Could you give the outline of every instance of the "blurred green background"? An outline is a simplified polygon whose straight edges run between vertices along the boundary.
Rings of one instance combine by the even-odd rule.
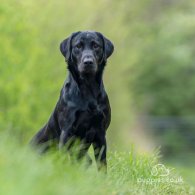
[[[59,50],[59,45],[62,40],[69,36],[72,32],[80,30],[93,30],[101,32],[115,44],[115,52],[108,62],[104,75],[104,82],[110,99],[112,110],[112,122],[108,131],[108,140],[109,150],[127,150],[133,143],[139,152],[150,152],[155,148],[160,146],[164,161],[177,167],[188,181],[195,183],[195,78],[195,0],[144,0],[140,1],[132,0],[101,0],[97,1],[83,0],[72,1],[64,0],[38,0],[0,0],[0,131],[9,134],[25,145],[30,139],[47,121],[59,97],[59,93],[67,74],[66,64]]]

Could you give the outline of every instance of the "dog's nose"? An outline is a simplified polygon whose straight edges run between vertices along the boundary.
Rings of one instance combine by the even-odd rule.
[[[93,60],[91,56],[86,56],[83,61],[84,64],[87,65],[93,65]]]

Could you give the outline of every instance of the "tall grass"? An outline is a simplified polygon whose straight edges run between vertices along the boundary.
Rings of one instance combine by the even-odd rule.
[[[159,175],[154,176],[151,174],[151,170],[159,161],[158,153],[151,155],[138,155],[132,148],[129,153],[113,152],[108,152],[108,171],[107,175],[97,171],[94,161],[91,167],[87,168],[85,162],[76,163],[70,159],[67,155],[57,151],[52,151],[41,156],[36,153],[27,146],[22,146],[9,136],[1,134],[0,143],[0,194],[12,195],[40,195],[66,194],[71,195],[102,194],[106,195],[115,194],[188,194],[193,193],[193,189],[188,186],[185,181],[178,183],[169,181],[176,179],[180,176],[172,172],[166,177],[167,182],[160,182],[161,176]]]

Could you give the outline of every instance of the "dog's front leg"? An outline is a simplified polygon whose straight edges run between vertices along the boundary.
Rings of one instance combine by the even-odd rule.
[[[69,150],[72,141],[74,137],[73,136],[73,125],[76,119],[75,116],[76,110],[74,109],[69,108],[63,111],[64,112],[59,113],[58,117],[58,121],[61,132],[60,134],[59,145],[59,149],[62,149],[65,145],[67,150],[68,148]],[[70,140],[70,144],[69,142]]]
[[[62,149],[67,143],[71,138],[70,134],[68,130],[62,130],[61,133],[59,143],[59,149]]]
[[[93,144],[94,151],[95,157],[97,164],[98,170],[102,170],[106,172],[107,172],[107,168],[106,153],[107,147],[105,135],[101,135],[97,136]]]

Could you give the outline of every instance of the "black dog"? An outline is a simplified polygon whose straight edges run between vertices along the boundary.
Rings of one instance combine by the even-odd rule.
[[[60,44],[60,50],[64,57],[68,65],[69,75],[63,86],[58,102],[47,124],[36,134],[32,140],[33,145],[43,145],[51,140],[57,140],[60,148],[66,145],[69,150],[73,144],[74,139],[78,139],[82,142],[78,156],[79,159],[86,155],[91,144],[93,144],[95,156],[99,168],[103,165],[106,166],[106,130],[110,124],[111,116],[111,112],[108,97],[105,91],[102,79],[103,72],[107,59],[112,53],[114,49],[114,45],[99,32],[85,31],[83,32],[78,32],[74,33]]]

